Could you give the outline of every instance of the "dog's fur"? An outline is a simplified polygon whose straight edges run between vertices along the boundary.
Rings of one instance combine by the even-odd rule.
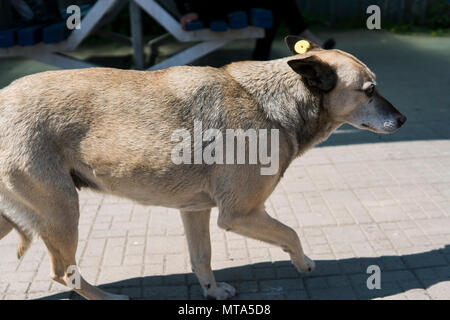
[[[293,230],[270,217],[264,210],[264,204],[291,162],[308,149],[327,138],[335,129],[345,122],[377,132],[392,132],[407,120],[376,92],[368,94],[367,89],[375,84],[374,75],[365,65],[352,56],[339,50],[322,50],[315,45],[305,54],[266,62],[247,61],[230,64],[221,68],[181,66],[153,72],[127,71],[104,68],[44,72],[19,79],[0,91],[0,239],[14,229],[20,234],[18,257],[23,256],[34,234],[38,234],[46,244],[50,255],[53,280],[70,286],[68,267],[75,264],[79,213],[77,188],[87,187],[94,190],[129,198],[141,203],[180,209],[189,246],[192,265],[206,296],[218,299],[229,298],[235,294],[234,288],[224,283],[217,284],[210,267],[211,251],[209,235],[210,208],[219,207],[218,225],[224,229],[280,246],[290,254],[292,262],[299,271],[311,272],[315,264],[303,254],[299,238]],[[279,170],[275,175],[265,176],[260,174],[260,165],[174,164],[170,156],[175,143],[169,138],[175,129],[185,128],[192,131],[194,120],[201,120],[204,128],[279,129]],[[125,297],[106,293],[82,280],[78,293],[89,299],[112,299]],[[289,36],[286,41],[291,51],[298,38]]]

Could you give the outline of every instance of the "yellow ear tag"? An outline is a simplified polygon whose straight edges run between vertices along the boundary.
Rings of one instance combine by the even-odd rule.
[[[297,41],[294,47],[295,52],[299,54],[302,54],[306,53],[311,46],[309,42],[305,40],[301,40]]]

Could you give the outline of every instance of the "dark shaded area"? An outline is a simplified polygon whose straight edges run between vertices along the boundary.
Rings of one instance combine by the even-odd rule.
[[[450,280],[450,244],[442,248],[421,253],[396,256],[384,256],[372,258],[366,257],[335,260],[316,260],[316,270],[312,273],[307,275],[297,273],[289,261],[261,263],[217,270],[215,274],[217,281],[225,281],[235,286],[240,294],[233,299],[369,299],[386,297],[404,292],[413,289],[426,289],[438,283]],[[103,289],[116,293],[126,294],[135,299],[202,299],[201,290],[193,273],[162,276],[137,277],[99,286]],[[367,267],[372,265],[380,266],[381,273],[381,289],[368,290],[366,283],[368,278]],[[38,300],[71,299],[83,299],[75,293],[70,291],[41,298]]]
[[[112,67],[113,68],[125,69],[129,69],[131,68],[133,63],[133,59],[131,55],[126,55],[124,56],[93,56],[85,60],[85,61],[96,65]]]
[[[98,190],[98,186],[94,183],[88,179],[86,178],[80,173],[73,169],[70,170],[70,175],[76,188],[79,190],[81,190],[81,188],[90,188],[94,190]]]

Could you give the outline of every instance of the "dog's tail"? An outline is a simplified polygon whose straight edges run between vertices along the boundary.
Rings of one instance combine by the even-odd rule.
[[[7,235],[13,229],[13,225],[7,220],[6,220],[0,212],[0,239],[1,239]]]
[[[0,240],[12,231],[10,230],[14,229],[18,232],[19,236],[19,240],[17,248],[17,257],[20,259],[25,253],[30,246],[32,241],[32,238],[26,234],[12,222],[8,219],[0,212]]]

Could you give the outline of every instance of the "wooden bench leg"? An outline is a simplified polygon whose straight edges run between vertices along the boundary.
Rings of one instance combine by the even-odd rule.
[[[182,65],[187,64],[215,50],[227,44],[230,40],[219,40],[215,41],[207,41],[199,43],[167,59],[162,62],[151,67],[146,70],[157,70],[166,68],[171,66],[178,65]]]
[[[141,9],[134,1],[130,1],[129,6],[130,14],[131,30],[131,34],[134,56],[134,60],[135,68],[140,70],[144,68],[144,60],[143,41],[142,28]]]
[[[89,63],[84,61],[69,57],[56,53],[43,53],[39,54],[34,54],[26,57],[32,59],[51,65],[65,69],[74,69],[85,68],[98,67],[97,65]]]

